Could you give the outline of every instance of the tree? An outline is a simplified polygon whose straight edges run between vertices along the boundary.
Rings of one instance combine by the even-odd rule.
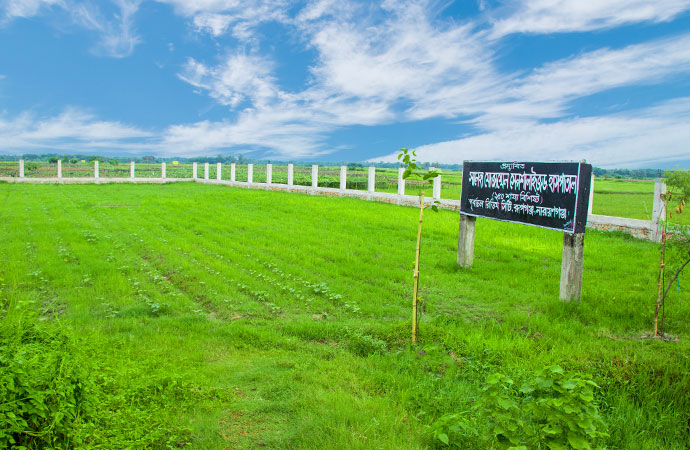
[[[663,325],[665,302],[671,287],[681,273],[690,263],[690,227],[674,225],[669,233],[668,226],[668,220],[674,213],[682,214],[687,201],[690,201],[690,170],[666,171],[664,180],[668,190],[660,197],[664,203],[666,214],[663,220],[663,227],[661,239],[661,257],[657,285],[657,294],[654,318],[654,338],[663,335]],[[665,282],[665,268],[670,259],[672,267],[675,271],[669,282]],[[669,203],[673,201],[676,205],[672,213],[668,212]],[[661,311],[661,322],[659,322],[659,315]]]
[[[412,344],[416,343],[418,330],[418,298],[419,276],[419,268],[423,213],[425,207],[424,198],[424,192],[420,186],[419,193],[420,211],[415,258],[413,292],[413,308],[412,331]],[[405,148],[401,148],[397,159],[402,162],[405,168],[403,175],[404,180],[411,178],[420,178],[432,184],[434,179],[440,174],[435,170],[423,170],[417,162],[415,158],[417,153],[413,150],[412,152]],[[432,211],[438,212],[437,204],[441,202],[436,201],[431,205]]]

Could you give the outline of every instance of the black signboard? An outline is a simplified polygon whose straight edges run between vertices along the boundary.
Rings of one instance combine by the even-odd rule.
[[[463,214],[531,225],[573,233],[584,233],[587,218],[592,168],[590,164],[575,162],[496,162],[464,161],[461,197],[461,213]]]

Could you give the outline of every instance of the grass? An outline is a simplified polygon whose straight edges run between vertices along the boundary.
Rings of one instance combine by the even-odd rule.
[[[609,449],[681,449],[690,446],[690,297],[687,273],[667,302],[666,329],[681,342],[661,342],[638,339],[651,328],[659,245],[615,233],[587,232],[583,297],[579,305],[558,302],[562,233],[487,220],[478,219],[474,268],[463,270],[455,266],[458,214],[446,211],[425,214],[421,296],[427,300],[418,347],[410,347],[410,300],[417,215],[416,209],[363,201],[184,183],[171,185],[0,185],[1,259],[0,296],[5,322],[32,313],[43,326],[65,329],[77,344],[83,363],[93,375],[93,397],[100,407],[93,430],[83,427],[87,448],[165,448],[166,444],[194,448],[391,449],[436,447],[427,427],[443,414],[470,410],[486,375],[498,371],[520,378],[551,362],[590,373],[602,388],[596,395],[611,435],[607,443]],[[480,440],[458,437],[460,448],[487,448]]]

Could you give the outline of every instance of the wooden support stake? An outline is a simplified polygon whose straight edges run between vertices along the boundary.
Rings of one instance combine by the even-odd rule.
[[[424,205],[424,195],[422,191],[420,195],[420,209],[418,233],[417,240],[414,272],[413,295],[413,306],[412,329],[412,342],[414,345],[417,341],[418,324],[417,323],[417,301],[419,277],[419,270],[420,250],[422,226]]]
[[[476,217],[463,214],[460,214],[460,219],[458,245],[457,262],[460,267],[473,267],[474,249],[475,233]]]
[[[584,251],[584,233],[564,233],[560,287],[560,298],[562,301],[569,302],[573,300],[579,302],[581,295],[583,273]]]

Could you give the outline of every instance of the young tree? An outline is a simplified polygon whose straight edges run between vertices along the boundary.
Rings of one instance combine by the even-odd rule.
[[[669,233],[668,226],[668,219],[674,214],[682,214],[687,201],[690,200],[690,170],[666,171],[664,180],[667,186],[667,194],[662,194],[661,198],[665,205],[666,215],[663,219],[663,227],[661,239],[661,259],[658,276],[656,305],[654,316],[654,338],[663,335],[663,325],[665,300],[669,293],[671,287],[681,273],[690,263],[690,227],[675,225]],[[675,270],[674,274],[668,282],[665,281],[665,270],[670,255],[671,265]],[[676,205],[672,213],[668,211],[669,204],[673,201]],[[659,322],[659,315],[661,311],[661,322]]]
[[[418,330],[418,301],[419,271],[420,253],[423,213],[425,207],[423,190],[420,187],[419,192],[420,212],[415,257],[413,291],[413,307],[412,330],[412,344],[416,343]],[[434,179],[440,174],[435,170],[423,170],[416,160],[416,153],[413,149],[411,153],[407,148],[401,148],[397,159],[402,162],[405,168],[403,175],[404,180],[411,178],[420,178],[432,184]],[[441,202],[435,201],[431,206],[432,210],[438,212],[437,204]]]

